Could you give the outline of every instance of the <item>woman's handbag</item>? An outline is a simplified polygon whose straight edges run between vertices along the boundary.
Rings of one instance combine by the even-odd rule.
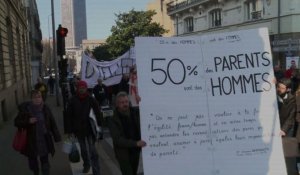
[[[27,143],[27,130],[25,129],[18,129],[14,137],[12,146],[16,151],[21,152],[25,150]]]
[[[80,156],[79,151],[77,147],[75,142],[72,142],[72,148],[70,153],[69,154],[69,161],[73,163],[76,163],[80,161]]]

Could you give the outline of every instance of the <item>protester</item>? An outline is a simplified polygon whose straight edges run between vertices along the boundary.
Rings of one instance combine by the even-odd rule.
[[[52,113],[50,109],[43,101],[42,96],[40,91],[34,90],[31,93],[31,101],[22,103],[19,107],[19,112],[15,120],[15,126],[19,129],[23,128],[27,130],[27,144],[25,149],[22,153],[28,157],[29,166],[30,170],[34,172],[34,175],[39,175],[39,166],[38,159],[40,160],[41,166],[41,171],[43,175],[50,175],[50,167],[48,158],[48,154],[51,153],[53,157],[55,150],[52,136],[54,137],[54,141],[57,142],[61,141],[61,137],[59,132],[54,118]]]
[[[97,84],[93,89],[93,93],[95,97],[99,104],[100,105],[102,106],[105,105],[107,99],[106,88],[102,83],[102,80],[100,79],[97,80]]]
[[[37,80],[37,82],[34,87],[34,89],[40,91],[42,95],[43,101],[46,101],[47,95],[47,90],[48,92],[47,85],[44,83],[43,82],[42,78],[39,77]]]
[[[291,93],[294,94],[295,94],[296,91],[300,83],[300,72],[299,70],[295,70],[293,73],[292,77],[291,78]]]
[[[51,74],[48,81],[48,85],[50,88],[50,95],[53,95],[54,91],[55,80]]]
[[[276,80],[280,80],[281,79],[285,77],[283,76],[285,76],[283,71],[281,69],[279,65],[275,65],[277,66],[274,66],[274,75],[276,79]]]
[[[139,105],[140,97],[138,91],[138,86],[137,71],[136,66],[133,66],[130,70],[129,85],[129,100],[132,107],[138,107]]]
[[[80,78],[75,75],[73,77],[69,82],[70,92],[72,96],[75,96],[76,94],[76,86],[78,81],[80,81]]]
[[[128,94],[129,92],[129,75],[127,74],[123,74],[121,81],[119,84],[119,91],[118,92],[124,91],[125,92]]]
[[[129,100],[128,95],[124,92],[119,92],[116,97],[116,109],[112,118],[108,120],[108,124],[113,141],[113,144],[115,155],[119,163],[120,168],[123,175],[136,175],[137,173],[138,167],[141,148],[146,146],[146,141],[141,140],[140,131],[139,112],[138,108],[133,108],[129,106]]]
[[[289,69],[285,71],[285,78],[292,78],[292,74],[293,76],[295,69],[296,71],[297,66],[295,60],[291,60],[291,64]]]
[[[286,78],[282,78],[282,79],[278,81],[277,86],[278,103],[280,122],[281,128],[280,135],[283,137],[294,137],[294,129],[296,114],[296,100],[295,98],[290,92],[291,81],[290,80]],[[297,166],[296,157],[287,157],[285,156],[286,165],[288,173],[288,175],[298,175],[298,170]]]
[[[82,159],[83,159],[83,169],[82,173],[88,173],[92,165],[93,175],[100,175],[100,168],[98,154],[95,145],[96,140],[96,136],[92,129],[90,121],[90,110],[94,110],[93,111],[96,117],[97,123],[100,127],[103,120],[101,115],[100,110],[98,103],[94,97],[90,96],[88,90],[86,81],[78,81],[76,89],[76,95],[71,98],[68,105],[67,109],[66,122],[65,128],[66,134],[74,134],[77,138],[80,146]]]

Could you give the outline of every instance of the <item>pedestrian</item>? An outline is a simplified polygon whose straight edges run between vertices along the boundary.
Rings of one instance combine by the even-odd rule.
[[[119,91],[118,92],[124,91],[125,92],[128,94],[129,92],[129,74],[123,74],[122,78],[119,84]]]
[[[50,95],[53,95],[54,91],[54,88],[55,80],[51,74],[48,81],[48,85],[50,88]]]
[[[61,137],[59,132],[54,118],[52,113],[50,109],[43,101],[42,96],[40,91],[36,90],[32,90],[31,95],[31,101],[22,103],[19,107],[19,111],[17,116],[14,121],[15,125],[18,129],[26,129],[27,133],[27,142],[25,150],[21,153],[28,157],[29,167],[31,171],[33,171],[34,175],[39,175],[39,165],[38,158],[40,161],[41,167],[41,171],[43,175],[50,175],[50,167],[48,158],[48,154],[51,153],[52,157],[54,155],[55,151],[53,140],[57,142],[61,141]]]
[[[135,65],[130,69],[129,82],[129,97],[130,105],[133,107],[138,107],[139,105],[140,98],[138,90],[138,85],[137,72],[136,65]]]
[[[290,67],[290,68],[286,70],[284,74],[285,76],[285,78],[290,78],[288,79],[292,78],[293,75],[295,70],[296,70],[297,66],[295,60],[291,60]]]
[[[100,175],[100,168],[98,154],[95,146],[96,138],[97,137],[93,131],[90,121],[90,109],[94,112],[98,125],[101,126],[103,120],[101,115],[100,110],[98,103],[94,97],[90,96],[88,90],[86,81],[78,81],[76,89],[76,95],[71,98],[68,105],[67,109],[65,130],[68,135],[74,134],[76,138],[77,137],[80,147],[81,152],[81,156],[83,160],[83,168],[82,173],[88,173],[92,166],[93,175]]]
[[[40,91],[42,95],[43,100],[45,103],[47,96],[47,90],[48,92],[47,86],[43,81],[41,77],[39,77],[38,79],[37,77],[37,82],[34,87],[34,89]]]
[[[108,124],[113,141],[114,152],[119,164],[122,174],[123,175],[136,175],[137,173],[141,148],[146,146],[146,142],[142,140],[141,141],[139,112],[138,108],[133,108],[129,106],[129,100],[128,96],[126,92],[119,92],[116,97],[116,108],[114,114],[112,118],[108,120]]]
[[[283,78],[277,82],[277,88],[278,104],[280,123],[281,129],[280,134],[283,138],[286,137],[295,137],[294,126],[295,128],[296,110],[296,101],[295,96],[294,96],[290,93],[291,81],[292,80],[285,78]],[[296,157],[286,157],[285,155],[285,159],[288,175],[298,175],[298,170],[297,166]]]
[[[281,79],[281,78],[285,78],[283,77],[285,76],[283,71],[281,70],[280,65],[276,65],[275,67],[274,65],[274,75],[277,81]]]
[[[100,106],[104,106],[106,102],[107,97],[106,88],[103,84],[101,79],[98,79],[97,81],[97,85],[95,85],[93,89],[93,93]]]
[[[75,75],[73,77],[69,82],[70,92],[72,96],[75,96],[76,94],[76,86],[78,81],[80,81],[80,78]]]

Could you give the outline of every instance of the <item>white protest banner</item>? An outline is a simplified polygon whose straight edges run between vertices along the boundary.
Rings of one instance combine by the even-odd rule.
[[[272,59],[267,28],[249,30],[203,36],[162,38],[156,37],[149,38],[145,37],[136,38],[135,45],[136,52],[139,94],[141,98],[140,106],[142,139],[146,141],[147,145],[143,150],[144,175],[154,175],[158,174],[167,175],[240,175],[244,174],[255,175],[286,175],[286,171],[282,147],[281,137],[279,136],[280,128],[276,97],[276,88],[273,82],[274,77]]]
[[[82,54],[81,73],[81,79],[87,82],[89,88],[90,88],[94,87],[97,83],[97,79],[102,79],[104,85],[109,86],[119,83],[121,79],[123,74],[128,74],[130,69],[135,63],[135,55],[134,48],[131,48],[131,49],[116,59],[111,61],[105,61],[101,62],[89,57],[88,55],[84,54]]]

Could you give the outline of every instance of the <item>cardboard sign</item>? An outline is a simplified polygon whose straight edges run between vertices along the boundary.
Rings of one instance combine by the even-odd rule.
[[[280,129],[276,95],[276,88],[273,82],[274,77],[272,59],[267,28],[257,29],[212,35],[189,37],[174,37],[168,38],[154,37],[150,38],[144,37],[136,38],[135,43],[139,93],[140,97],[141,125],[142,139],[146,141],[147,145],[143,150],[144,175],[154,175],[158,174],[167,175],[239,175],[243,174],[260,175],[285,175],[286,171],[282,148],[282,142],[279,133]]]

